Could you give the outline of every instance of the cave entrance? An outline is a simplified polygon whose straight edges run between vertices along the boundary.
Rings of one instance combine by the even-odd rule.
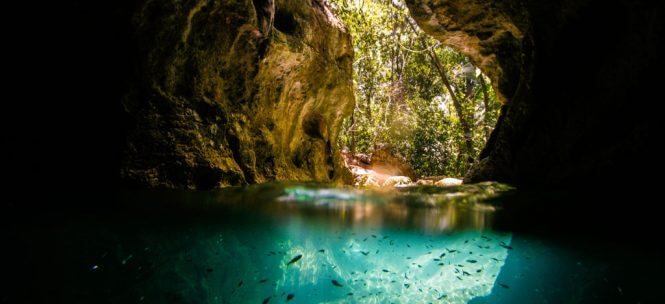
[[[453,177],[461,179],[478,157],[498,119],[501,105],[487,77],[465,56],[451,48],[443,45],[422,31],[411,17],[403,0],[332,0],[331,5],[336,14],[350,30],[354,42],[354,79],[356,106],[351,116],[345,120],[340,138],[342,153],[356,178],[356,184],[377,184],[381,186],[391,179],[390,184],[407,182],[405,178],[392,178],[392,176],[407,176],[413,181],[420,179],[422,183],[427,184]],[[456,183],[460,181],[447,179],[449,183]]]

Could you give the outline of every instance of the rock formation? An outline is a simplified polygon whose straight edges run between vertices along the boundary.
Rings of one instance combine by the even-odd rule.
[[[662,120],[657,111],[650,110],[662,96],[652,89],[660,86],[663,63],[663,42],[664,17],[662,4],[648,1],[619,1],[513,0],[491,1],[469,0],[406,0],[411,13],[424,31],[465,54],[490,77],[504,104],[498,124],[480,158],[467,175],[466,181],[498,180],[523,185],[539,185],[580,184],[591,181],[609,182],[625,180],[620,176],[639,176],[653,170],[639,160],[656,160],[660,154],[656,138],[661,138]]]
[[[341,122],[353,108],[352,65],[353,49],[348,31],[331,13],[322,0],[243,0],[151,1],[138,1],[127,15],[133,42],[131,54],[135,61],[130,89],[125,95],[122,102],[126,125],[126,142],[121,165],[121,177],[130,184],[154,187],[203,189],[275,180],[307,180],[330,181],[348,178],[336,145]]]

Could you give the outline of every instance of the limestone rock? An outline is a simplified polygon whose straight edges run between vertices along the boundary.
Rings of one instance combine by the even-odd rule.
[[[251,0],[145,1],[137,1],[129,24],[134,43],[135,75],[130,75],[132,86],[122,102],[126,123],[127,134],[121,169],[122,178],[131,184],[154,187],[205,189],[273,180],[299,180],[338,181],[351,178],[343,167],[337,143],[341,122],[353,109],[352,65],[353,49],[348,31],[331,13],[323,1],[277,0]]]
[[[583,186],[587,182],[618,183],[616,176],[640,176],[659,171],[635,163],[636,159],[647,160],[659,159],[661,154],[654,146],[654,139],[662,137],[663,120],[659,111],[650,111],[662,97],[660,93],[644,88],[659,87],[663,65],[663,38],[665,34],[665,6],[654,1],[640,0],[618,0],[611,3],[586,0],[510,0],[494,1],[472,0],[405,0],[411,14],[424,31],[468,56],[491,80],[496,92],[504,103],[498,123],[478,161],[466,175],[466,181],[496,180],[520,185],[549,186]]]
[[[462,184],[463,182],[463,180],[455,178],[445,178],[436,182],[435,185],[440,186],[457,186]]]
[[[384,187],[393,187],[404,186],[408,186],[413,184],[412,180],[409,177],[405,176],[390,176],[384,181],[383,186]]]

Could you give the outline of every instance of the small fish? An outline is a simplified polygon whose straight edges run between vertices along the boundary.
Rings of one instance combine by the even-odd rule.
[[[302,254],[300,254],[298,255],[293,258],[286,264],[287,266],[296,262],[302,258]]]
[[[476,273],[480,273],[482,270],[483,269],[480,269],[476,270]]]
[[[207,272],[213,272],[213,268],[207,268],[207,270],[206,268]]]
[[[442,260],[438,259],[440,258],[434,258],[433,261],[437,261],[437,262]]]
[[[439,254],[439,258],[443,258],[446,254],[445,252],[440,255]]]
[[[491,240],[489,237],[482,235],[481,234],[481,238],[488,240]]]
[[[411,248],[409,247],[411,247],[407,242],[407,247]]]
[[[439,266],[443,266],[445,264],[443,263],[438,263]]]
[[[320,249],[319,251],[318,249],[318,252],[323,253],[326,251],[324,249]]]
[[[332,281],[331,279],[331,282],[334,286],[339,287],[343,287],[343,285],[338,282],[339,281],[333,279]]]
[[[271,298],[271,296],[270,296],[266,298],[262,301],[262,304],[266,304],[269,303],[269,302]]]
[[[243,284],[243,280],[242,280],[238,282],[237,287],[241,287]]]
[[[417,266],[420,268],[422,268],[422,265],[418,264]]]
[[[294,298],[295,295],[292,293],[291,293],[287,295],[287,299],[285,300],[289,301]]]
[[[258,282],[260,283],[264,283],[269,279],[266,278],[264,279],[262,279]]]
[[[389,246],[390,244],[391,246],[394,245],[394,240],[390,240]]]
[[[379,250],[376,250],[375,254],[378,254],[379,252]]]
[[[404,285],[406,289],[407,287],[407,290],[410,286],[410,284],[406,283]]]
[[[459,267],[464,267],[464,265],[458,264],[456,265]]]
[[[390,237],[388,236],[384,236],[383,239],[388,239]]]
[[[471,274],[465,271],[462,271],[463,275],[470,276]]]
[[[471,263],[475,263],[478,261],[476,260],[470,259],[468,260],[467,261],[467,262]]]
[[[493,260],[498,262],[502,260],[500,260],[495,258],[490,258]]]
[[[367,237],[363,239],[363,243],[364,242],[369,238]]]
[[[440,300],[444,298],[447,298],[447,296],[448,295],[444,294],[442,295],[437,299]]]
[[[465,240],[464,242],[465,244],[468,243],[469,240]]]
[[[361,251],[361,255],[362,253],[365,257],[366,256],[371,252],[367,251]]]
[[[351,296],[355,295],[351,292],[347,293],[347,296]]]
[[[390,272],[389,270],[385,269],[382,270],[382,271],[387,273]]]
[[[502,287],[507,289],[511,289],[510,288],[507,284],[499,283],[498,284]]]
[[[406,257],[407,260],[412,258],[410,257]]]
[[[449,252],[447,253],[453,253],[458,251],[454,249],[452,249],[452,250],[447,248],[445,249]]]
[[[457,279],[461,281],[462,280],[464,279],[460,278],[462,277],[456,276]]]
[[[376,235],[372,234],[371,236],[374,238],[376,238]]]
[[[513,247],[506,245],[500,244],[500,246],[509,250],[512,250],[513,248]]]

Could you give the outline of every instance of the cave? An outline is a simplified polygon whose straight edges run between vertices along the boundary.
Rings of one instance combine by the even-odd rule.
[[[3,237],[7,244],[3,265],[12,280],[0,297],[3,302],[127,303],[290,302],[597,303],[657,302],[664,270],[658,243],[662,214],[658,207],[662,120],[660,110],[664,5],[653,1],[471,0],[405,0],[410,17],[430,37],[462,54],[485,75],[501,104],[500,113],[486,144],[464,173],[462,185],[401,185],[385,191],[355,188],[340,145],[345,122],[354,112],[354,45],[350,32],[331,4],[356,0],[191,0],[142,1],[56,2],[15,10],[11,40],[9,93],[19,93],[5,108],[2,156],[9,182],[2,205]]]

